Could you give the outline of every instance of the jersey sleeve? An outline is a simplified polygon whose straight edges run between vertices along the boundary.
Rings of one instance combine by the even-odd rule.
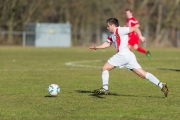
[[[130,31],[129,27],[120,27],[118,31],[119,34],[122,35],[128,34]]]
[[[139,24],[139,23],[134,16],[130,21],[131,27],[135,26],[135,25]]]
[[[112,36],[111,38],[112,34],[110,34],[107,38],[107,42],[112,43]]]

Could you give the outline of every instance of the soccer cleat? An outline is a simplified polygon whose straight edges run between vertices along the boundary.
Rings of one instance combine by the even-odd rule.
[[[152,57],[149,51],[148,52],[147,50],[146,55],[150,60]]]
[[[103,94],[108,95],[109,91],[108,93],[108,90],[103,89],[105,88],[99,88],[101,89],[97,89],[93,91],[98,94]]]
[[[167,85],[167,83],[162,83],[162,87],[163,86],[161,90],[163,92],[164,92],[165,97],[167,97],[169,91]]]

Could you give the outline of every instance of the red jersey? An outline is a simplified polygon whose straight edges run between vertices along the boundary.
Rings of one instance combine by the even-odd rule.
[[[135,32],[131,32],[130,34],[129,32],[129,44],[133,45],[134,44],[139,44],[139,40],[138,36]],[[136,20],[136,18],[132,16],[132,17],[127,19],[126,22],[126,27],[133,27],[138,24],[140,23]]]
[[[138,24],[139,24],[139,23],[133,15],[132,17],[127,19],[126,24],[127,27],[133,27]],[[129,35],[130,38],[132,34],[137,35],[135,32],[131,32]]]

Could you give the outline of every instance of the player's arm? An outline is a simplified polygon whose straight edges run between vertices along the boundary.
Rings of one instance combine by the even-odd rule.
[[[105,42],[102,44],[98,46],[95,46],[95,45],[88,48],[91,50],[101,49],[106,48],[112,45],[110,44],[112,43],[105,41],[107,42]]]
[[[138,35],[138,36],[143,43],[145,41],[145,37],[143,37],[140,30],[138,29],[140,28],[134,27],[130,27],[129,30],[130,32],[134,32],[133,31],[137,33]]]

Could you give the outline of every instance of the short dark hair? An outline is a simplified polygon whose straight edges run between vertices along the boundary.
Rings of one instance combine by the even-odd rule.
[[[117,28],[119,25],[119,23],[117,19],[115,18],[110,18],[108,19],[107,19],[106,23],[108,23],[112,25],[113,23]]]
[[[126,9],[126,13],[128,11],[133,12],[129,9]]]

